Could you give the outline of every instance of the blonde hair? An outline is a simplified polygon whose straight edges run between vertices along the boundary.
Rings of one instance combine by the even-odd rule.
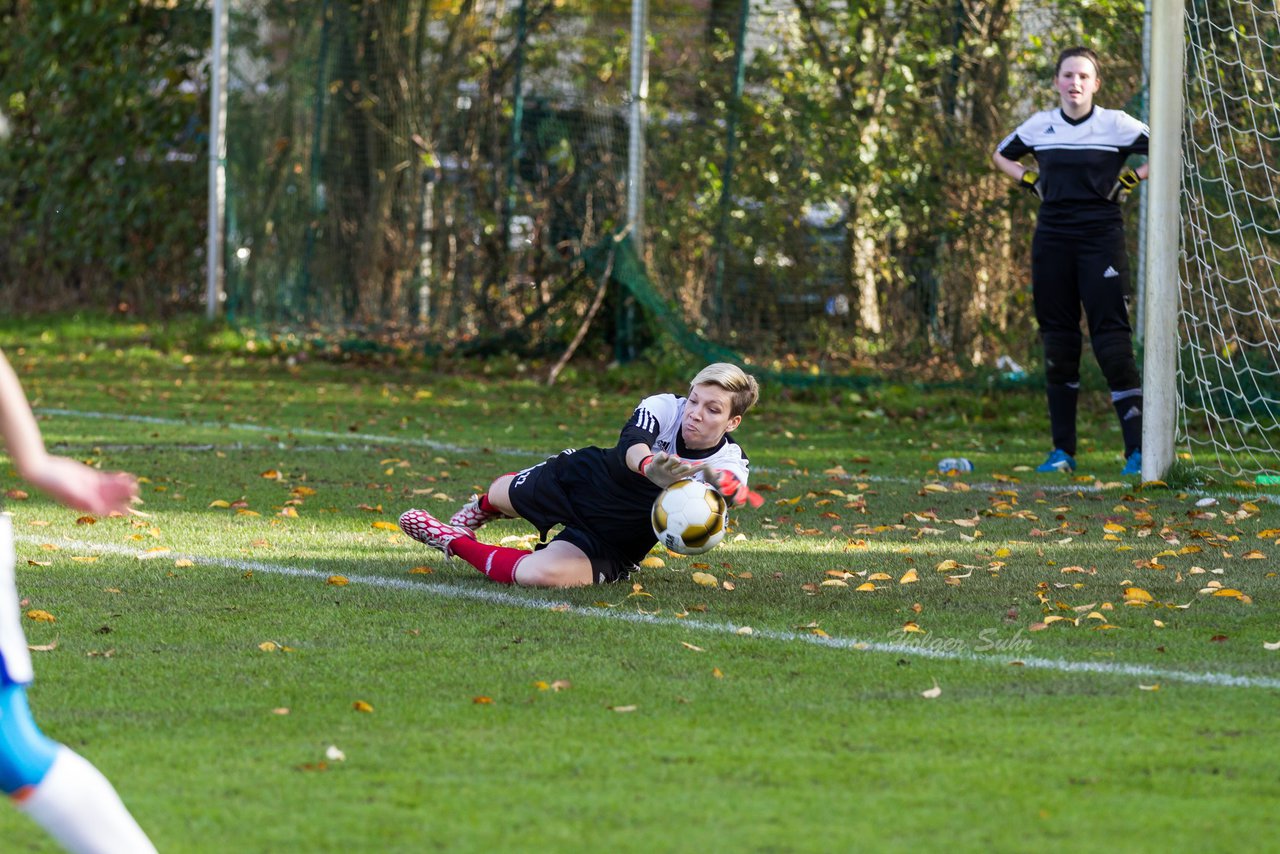
[[[713,363],[703,368],[691,381],[690,388],[702,384],[713,384],[731,393],[731,417],[742,416],[758,399],[759,393],[757,380],[737,366],[729,363]]]

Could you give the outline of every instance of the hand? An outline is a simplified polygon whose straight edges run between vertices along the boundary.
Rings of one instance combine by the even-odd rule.
[[[755,509],[763,505],[763,497],[748,488],[730,469],[715,469],[706,465],[698,467],[707,483],[713,487],[733,505],[738,506],[748,503]]]
[[[132,475],[122,472],[103,472],[66,457],[48,456],[25,475],[31,484],[66,506],[98,515],[105,515],[114,512],[124,513],[138,494],[137,481]]]
[[[1141,179],[1132,168],[1126,167],[1119,174],[1116,182],[1108,196],[1108,200],[1123,203],[1131,192],[1138,187]]]
[[[690,466],[678,457],[663,452],[659,452],[643,458],[638,467],[639,472],[657,486],[664,489],[676,482],[689,477],[697,470],[694,466]]]
[[[1040,199],[1043,199],[1043,194],[1038,182],[1039,176],[1035,170],[1029,169],[1025,169],[1020,178],[1019,186],[1027,190]]]

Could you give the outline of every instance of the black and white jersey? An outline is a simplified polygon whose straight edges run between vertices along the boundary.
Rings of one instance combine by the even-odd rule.
[[[731,470],[744,485],[749,475],[749,463],[740,446],[726,434],[716,447],[695,450],[685,447],[680,427],[687,399],[670,394],[658,394],[646,398],[638,405],[621,434],[618,446],[624,456],[627,449],[638,443],[648,444],[655,453],[662,452],[678,456],[683,459]]]
[[[1075,234],[1108,230],[1122,223],[1120,204],[1107,200],[1129,155],[1148,153],[1149,126],[1122,111],[1094,107],[1086,117],[1073,120],[1057,109],[1038,112],[1002,141],[996,150],[1003,156],[1015,161],[1031,153],[1036,158],[1040,189],[1043,197],[1037,222],[1040,231]]]

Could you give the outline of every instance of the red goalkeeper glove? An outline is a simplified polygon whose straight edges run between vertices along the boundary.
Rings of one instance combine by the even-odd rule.
[[[748,488],[730,469],[714,469],[703,465],[702,470],[707,482],[711,485],[734,506],[749,504],[755,509],[763,505],[763,497]]]

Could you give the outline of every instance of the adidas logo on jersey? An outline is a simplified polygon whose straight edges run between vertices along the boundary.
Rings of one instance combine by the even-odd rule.
[[[1105,278],[1112,278],[1117,277],[1120,275],[1116,269],[1112,266],[1108,266],[1108,268],[1104,271],[1103,276]]]
[[[1045,129],[1044,133],[1048,135],[1049,134],[1055,134],[1054,126],[1051,124]]]

